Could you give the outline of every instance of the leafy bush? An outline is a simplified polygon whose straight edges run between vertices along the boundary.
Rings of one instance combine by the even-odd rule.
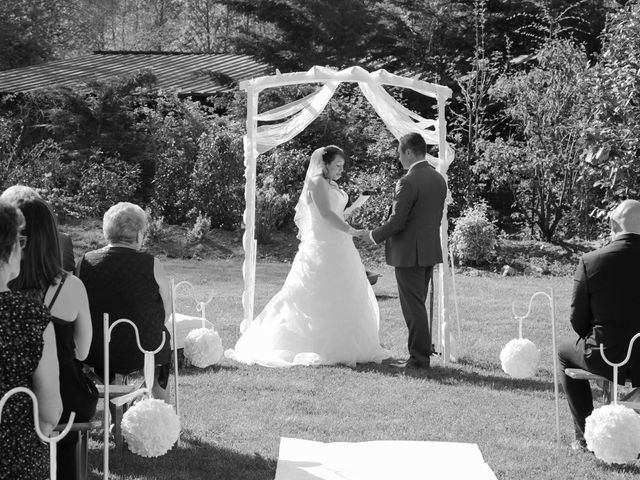
[[[350,199],[355,200],[363,191],[372,190],[378,193],[373,196],[359,209],[354,212],[349,219],[349,223],[358,228],[375,228],[382,224],[388,216],[390,206],[391,206],[396,183],[400,173],[387,168],[381,167],[376,171],[370,172],[366,171],[362,171],[352,174],[350,185],[344,187],[350,194]]]
[[[156,241],[161,240],[164,236],[164,216],[155,216],[150,208],[146,208],[145,212],[148,218],[148,229],[147,233],[149,237],[152,241]]]
[[[472,265],[480,265],[485,264],[491,260],[495,254],[497,230],[494,224],[487,216],[487,204],[484,202],[480,202],[475,205],[468,208],[463,212],[462,216],[457,219],[453,233],[450,240],[452,252],[461,263]]]
[[[191,176],[192,194],[191,192],[192,207],[211,219],[212,226],[233,229],[240,224],[244,207],[244,159],[241,128],[236,124],[220,120],[217,124],[213,125],[207,133],[201,136],[198,143],[199,149],[196,162]]]
[[[207,217],[200,213],[196,219],[194,224],[192,228],[187,232],[187,240],[190,242],[199,242],[203,240],[211,229],[211,220]]]
[[[100,216],[114,204],[123,201],[133,201],[135,193],[139,185],[140,177],[140,168],[136,165],[129,164],[117,158],[102,158],[102,152],[97,151],[88,161],[88,165],[82,172],[82,177],[79,190],[75,197],[78,203],[82,205],[88,215]]]
[[[272,240],[272,236],[275,231],[282,229],[285,221],[294,216],[295,205],[297,201],[291,198],[289,194],[279,194],[273,187],[263,188],[257,192],[256,215],[256,237],[259,243],[268,243]]]

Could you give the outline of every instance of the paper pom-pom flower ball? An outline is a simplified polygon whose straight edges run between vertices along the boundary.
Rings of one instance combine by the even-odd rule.
[[[171,405],[157,399],[144,399],[134,405],[125,412],[121,422],[122,434],[126,441],[130,450],[134,453],[144,457],[157,457],[165,454],[175,444],[179,437],[180,429],[179,419]]]
[[[614,464],[624,464],[636,460],[640,451],[640,416],[633,410],[622,405],[615,405],[611,404],[595,409],[586,420],[585,431],[585,439],[589,450],[593,451],[597,458],[607,463]]]
[[[500,353],[500,358],[502,369],[511,377],[520,379],[534,376],[537,370],[540,357],[540,353],[534,343],[527,339],[513,339],[507,343]]]
[[[190,332],[185,339],[184,348],[184,354],[191,364],[200,368],[204,368],[219,362],[223,355],[223,349],[220,337],[214,330],[205,328],[198,328]]]

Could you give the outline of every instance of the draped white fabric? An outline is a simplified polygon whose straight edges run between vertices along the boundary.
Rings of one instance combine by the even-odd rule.
[[[245,316],[241,326],[242,332],[253,319],[253,301],[255,286],[256,243],[254,238],[255,220],[255,164],[257,156],[285,143],[300,133],[320,115],[332,97],[341,82],[355,82],[389,130],[397,139],[410,132],[419,132],[425,139],[428,145],[439,145],[438,157],[427,155],[427,159],[447,180],[447,171],[454,158],[454,151],[445,140],[444,102],[451,96],[451,90],[443,86],[395,75],[383,70],[368,72],[360,67],[351,67],[340,71],[325,67],[315,66],[308,71],[261,77],[240,83],[240,87],[248,92],[247,135],[245,139],[245,160],[247,184],[245,190],[247,205],[243,218],[246,229],[243,241],[245,248],[245,263],[243,267],[245,282],[243,301]],[[257,100],[260,92],[265,89],[305,83],[323,84],[317,91],[301,99],[262,113],[257,113]],[[405,107],[384,89],[383,85],[408,88],[438,101],[438,119],[427,119]],[[453,273],[444,263],[437,283],[439,291],[453,293],[457,315],[457,303]],[[448,253],[446,207],[441,237],[445,259]],[[444,298],[445,293],[441,293],[439,319],[440,324],[446,322]],[[455,318],[457,325],[460,332],[459,318]],[[444,329],[444,325],[440,325],[440,335]]]

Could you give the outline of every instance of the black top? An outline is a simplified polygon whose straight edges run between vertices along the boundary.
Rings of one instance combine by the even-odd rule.
[[[20,386],[33,389],[32,377],[42,357],[44,343],[43,334],[50,320],[49,312],[43,304],[29,299],[19,292],[0,292],[0,397],[13,388]],[[7,401],[3,410],[0,428],[0,479],[45,479],[49,477],[48,453],[47,447],[39,441],[35,431],[31,398],[24,394],[16,394]]]
[[[83,282],[87,290],[90,306],[93,329],[93,337],[89,354],[85,362],[99,371],[103,371],[103,313],[109,313],[110,324],[121,318],[129,319],[138,327],[142,346],[147,350],[155,350],[161,343],[163,330],[166,336],[164,347],[156,356],[156,364],[170,364],[170,340],[169,333],[164,326],[165,314],[159,287],[154,276],[154,255],[124,247],[106,247],[85,254],[79,265],[79,277]],[[130,325],[120,324],[112,331],[110,347],[110,372],[115,373],[126,374],[143,368],[144,359],[136,344],[135,333]]]
[[[640,270],[640,235],[630,234],[622,234],[607,246],[584,255],[580,260],[575,276],[570,320],[573,327],[580,337],[585,339],[586,356],[600,356],[599,345],[604,344],[605,353],[610,361],[618,363],[625,358],[631,338],[640,331],[640,296],[638,292],[638,277]],[[630,365],[640,361],[640,340],[636,340],[630,363],[620,369],[620,381],[630,375],[634,385],[640,385],[640,368],[631,369]]]
[[[75,357],[74,322],[69,322],[54,316],[51,317],[54,327],[56,339],[57,353],[59,363],[61,367],[74,361]],[[66,274],[64,274],[48,306],[50,311],[57,299],[61,289],[65,282],[66,278]]]

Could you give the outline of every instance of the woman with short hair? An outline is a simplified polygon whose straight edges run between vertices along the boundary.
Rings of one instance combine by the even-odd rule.
[[[171,309],[169,281],[160,262],[151,254],[141,251],[148,228],[147,214],[137,205],[125,201],[111,207],[105,214],[103,220],[103,233],[108,246],[86,253],[78,264],[76,272],[87,288],[94,331],[94,335],[87,361],[102,377],[103,367],[103,314],[108,312],[110,323],[122,318],[130,319],[138,328],[142,347],[149,351],[156,350],[162,341],[162,331],[166,336],[164,347],[155,355],[156,377],[152,390],[154,397],[166,400],[168,395],[166,390],[171,359],[170,336],[164,325]],[[125,375],[144,368],[143,354],[138,350],[134,333],[129,325],[120,325],[112,331],[110,350],[110,373]]]
[[[30,239],[20,233],[26,221],[18,208],[0,200],[0,398],[14,387],[25,387],[32,390],[37,398],[40,428],[45,435],[49,434],[57,424],[62,412],[62,404],[59,388],[59,374],[55,335],[49,312],[41,302],[31,300],[21,293],[10,291],[8,283],[19,275],[22,250]],[[31,399],[23,394],[17,394],[8,399],[2,412],[0,427],[0,479],[26,479],[43,480],[49,478],[49,465],[47,447],[38,439],[33,423],[33,409]]]

